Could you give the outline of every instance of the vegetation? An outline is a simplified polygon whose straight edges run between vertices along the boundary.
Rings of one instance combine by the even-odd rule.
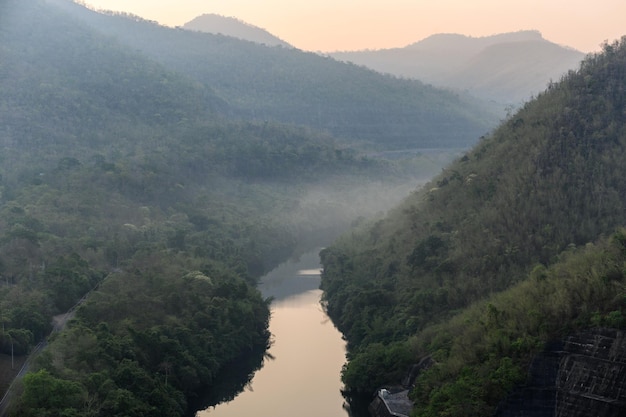
[[[121,272],[107,279],[102,286],[77,313],[77,317],[68,330],[57,335],[38,360],[39,371],[28,375],[24,382],[24,392],[14,412],[18,415],[78,415],[82,416],[141,415],[153,414],[179,416],[189,411],[187,401],[212,388],[220,371],[241,357],[264,351],[269,342],[267,302],[261,299],[260,294],[236,275],[211,270],[210,277],[199,271],[185,273],[190,262],[181,255],[154,254],[143,259],[144,264],[131,273]],[[39,395],[41,389],[46,389],[54,395]]]
[[[371,214],[365,205],[343,212],[336,202],[317,199],[307,208],[313,190],[329,190],[338,195],[373,181],[391,186],[406,173],[388,162],[371,159],[308,127],[286,126],[272,121],[228,120],[231,108],[209,88],[136,53],[93,30],[46,1],[0,1],[0,235],[0,354],[25,355],[42,342],[49,343],[23,381],[21,396],[13,403],[13,415],[32,416],[182,415],[233,397],[261,364],[268,341],[268,304],[254,287],[259,277],[292,254],[327,241],[357,217]],[[50,334],[68,310],[76,313],[64,332]]]
[[[610,244],[598,243],[596,249],[574,250],[611,234],[622,225],[626,199],[623,165],[626,134],[624,129],[626,103],[622,92],[626,90],[626,40],[605,45],[603,53],[588,57],[578,71],[572,71],[527,105],[489,136],[387,216],[353,230],[321,253],[324,269],[322,284],[328,312],[349,341],[350,357],[343,376],[351,394],[368,394],[386,379],[390,383],[423,355],[432,355],[439,364],[420,378],[413,396],[417,401],[416,415],[487,415],[512,386],[522,379],[527,358],[551,338],[557,338],[578,327],[601,323],[622,326],[623,232],[619,232]]]
[[[279,165],[258,166],[259,183],[246,184],[238,175],[247,178],[234,163],[205,171],[196,167],[193,177],[186,174],[193,166],[180,147],[172,155],[184,164],[180,166],[168,158],[156,161],[149,156],[135,159],[120,158],[115,164],[99,157],[84,163],[74,158],[61,159],[57,167],[12,185],[3,204],[0,252],[3,283],[0,294],[4,328],[1,349],[5,353],[25,354],[49,333],[52,316],[65,312],[94,287],[100,285],[76,313],[76,321],[68,331],[53,339],[36,369],[44,370],[59,383],[75,382],[90,408],[77,409],[77,415],[115,415],[116,406],[125,409],[137,399],[138,415],[156,407],[172,415],[187,410],[187,398],[195,398],[218,382],[215,378],[240,355],[261,351],[251,371],[258,367],[267,343],[267,304],[253,288],[257,278],[307,242],[299,239],[315,221],[310,217],[301,229],[289,220],[300,195],[294,185],[264,180],[261,172],[280,169]],[[132,391],[109,405],[109,397],[129,388],[116,375],[127,361],[137,376],[146,379],[145,392]],[[20,415],[42,415],[40,408],[50,404],[29,403],[27,396],[16,412]],[[149,394],[161,398],[166,394],[175,400],[174,406],[151,402]],[[291,178],[303,187],[312,171],[308,170]],[[98,387],[110,387],[106,392],[94,391],[88,380],[98,373]],[[165,379],[159,366],[167,367]],[[24,380],[27,394],[30,379]]]
[[[576,249],[570,249],[559,256],[559,261],[550,267],[536,266],[524,281],[508,290],[490,297],[485,301],[474,305],[445,323],[428,328],[418,337],[410,340],[411,349],[419,355],[432,353],[438,364],[420,375],[412,394],[416,405],[415,416],[435,416],[444,413],[457,416],[493,414],[494,407],[518,384],[525,382],[526,370],[533,355],[541,351],[547,343],[577,330],[601,326],[621,328],[625,325],[623,315],[626,311],[625,273],[626,259],[626,230],[621,229],[607,239]]]
[[[325,198],[373,181],[384,201],[387,187],[413,167],[366,157],[346,144],[369,145],[383,150],[428,147],[465,147],[494,120],[482,106],[469,106],[466,98],[299,51],[264,47],[224,37],[165,28],[130,16],[100,15],[65,0],[0,1],[0,294],[0,352],[26,355],[42,340],[50,342],[24,380],[12,414],[28,416],[182,415],[232,397],[262,362],[267,342],[268,303],[254,287],[259,276],[299,249],[319,243],[320,229],[325,241],[352,222],[356,228],[323,252],[325,303],[330,315],[349,341],[350,357],[343,376],[350,394],[362,394],[402,376],[407,365],[428,354],[437,364],[419,377],[413,396],[419,402],[416,415],[484,415],[521,378],[528,359],[546,340],[589,325],[623,326],[624,230],[617,230],[624,213],[626,125],[626,40],[610,45],[525,107],[388,216],[368,223],[357,217],[373,214],[367,205],[353,199],[347,213]],[[76,307],[74,319],[63,332],[51,334],[53,317]],[[340,143],[314,127],[343,137]],[[231,381],[235,369],[244,379]]]
[[[91,27],[148,56],[169,69],[188,76],[210,89],[231,106],[232,116],[261,121],[276,120],[285,123],[303,125],[328,132],[346,143],[383,149],[443,148],[466,148],[497,124],[502,114],[500,109],[465,95],[434,88],[415,81],[386,76],[352,64],[340,63],[331,58],[284,47],[269,47],[224,36],[163,27],[137,17],[112,13],[99,14],[63,0],[53,2]]]

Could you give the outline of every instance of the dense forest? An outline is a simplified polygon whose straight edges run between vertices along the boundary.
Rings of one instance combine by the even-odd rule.
[[[437,169],[438,161],[415,169],[416,159],[400,164],[370,157],[323,132],[269,120],[245,120],[238,109],[208,85],[173,70],[97,31],[49,2],[1,0],[0,5],[0,315],[0,354],[21,363],[29,352],[41,352],[14,390],[11,414],[25,416],[185,415],[233,397],[261,364],[268,344],[269,300],[263,299],[255,287],[259,277],[285,259],[333,238],[358,218],[374,214],[407,192],[407,181],[419,171]],[[387,194],[367,199],[367,187],[382,187]],[[73,319],[61,333],[61,315],[69,311]],[[3,371],[2,391],[9,386]]]
[[[163,27],[135,16],[96,13],[65,0],[52,1],[79,20],[121,43],[141,52],[173,71],[184,74],[214,90],[218,96],[230,104],[234,116],[262,121],[271,120],[307,126],[325,131],[349,144],[384,149],[440,148],[466,148],[475,143],[477,138],[490,130],[502,117],[503,109],[491,103],[475,99],[468,95],[435,88],[416,81],[387,76],[357,65],[341,63],[331,58],[284,47],[269,47],[231,37]]]
[[[324,269],[322,284],[327,311],[349,342],[349,362],[342,373],[349,396],[369,395],[380,386],[400,381],[409,365],[429,356],[436,363],[418,377],[410,397],[415,401],[414,416],[488,416],[513,387],[525,381],[529,359],[547,344],[576,330],[602,325],[623,328],[626,311],[624,287],[624,217],[626,190],[624,163],[626,144],[626,39],[605,45],[603,52],[588,57],[577,71],[571,71],[523,108],[385,217],[373,221],[349,232],[321,253]]]
[[[625,143],[625,42],[606,45],[603,53],[592,56],[488,135],[502,112],[479,100],[290,48],[264,46],[223,36],[166,28],[133,16],[94,12],[67,0],[0,0],[0,355],[23,362],[27,354],[36,352],[26,374],[12,390],[11,416],[182,416],[232,398],[261,366],[269,343],[269,303],[256,288],[259,277],[287,258],[336,238],[341,232],[353,228],[322,253],[324,306],[348,341],[350,354],[343,376],[349,395],[369,395],[378,386],[401,377],[409,363],[430,356],[437,364],[418,378],[412,396],[417,402],[416,415],[485,415],[493,410],[498,400],[523,379],[526,362],[547,340],[589,325],[623,326],[624,200],[623,150]],[[458,148],[466,150],[483,134],[482,141],[384,217],[381,213],[412,191]],[[443,154],[419,152],[425,148],[445,149]]]

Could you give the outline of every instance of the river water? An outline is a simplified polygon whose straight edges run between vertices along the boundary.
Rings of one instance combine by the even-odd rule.
[[[345,406],[341,391],[340,371],[345,361],[345,343],[320,305],[321,292],[319,288],[320,280],[318,250],[301,256],[297,261],[291,261],[281,265],[263,278],[259,287],[264,297],[272,297],[270,329],[274,341],[268,353],[274,359],[266,359],[262,368],[257,371],[248,387],[233,400],[197,413],[197,417],[240,417],[244,416],[267,417],[345,417],[350,415]]]

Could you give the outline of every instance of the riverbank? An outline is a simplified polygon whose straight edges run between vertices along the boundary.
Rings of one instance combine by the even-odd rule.
[[[321,293],[319,289],[320,275],[318,250],[314,250],[279,266],[260,280],[259,289],[265,297],[272,297],[270,327],[273,342],[268,352],[262,368],[256,372],[250,384],[231,401],[197,413],[199,417],[233,417],[245,415],[258,415],[278,417],[290,417],[296,415],[300,417],[343,417],[350,416],[341,393],[342,385],[340,375],[345,359],[345,342],[322,308],[320,302]]]

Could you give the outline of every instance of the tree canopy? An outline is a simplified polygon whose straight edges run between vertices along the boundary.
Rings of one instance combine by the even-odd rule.
[[[268,304],[254,287],[259,277],[282,261],[337,234],[357,216],[369,215],[374,208],[348,206],[347,201],[365,184],[382,182],[392,188],[405,173],[389,162],[371,158],[319,131],[269,120],[251,121],[229,117],[231,107],[210,88],[91,29],[50,2],[6,0],[0,3],[0,291],[0,353],[26,355],[41,342],[49,342],[43,354],[31,367],[13,411],[14,415],[182,415],[232,397],[260,365],[268,342]],[[76,313],[63,333],[51,333],[67,311]],[[346,195],[342,203],[322,198],[320,190]],[[47,401],[39,395],[48,387],[56,397]],[[240,381],[231,380],[236,371]]]
[[[625,144],[626,40],[605,45],[603,53],[588,57],[577,72],[573,70],[514,115],[387,216],[350,232],[321,253],[324,267],[322,282],[327,310],[350,344],[350,361],[343,375],[350,391],[369,394],[381,380],[404,372],[408,363],[428,354],[443,362],[414,390],[419,415],[486,415],[514,383],[519,382],[527,356],[551,338],[558,338],[577,326],[592,325],[593,319],[621,326],[622,303],[621,231],[616,238],[617,249],[596,249],[574,261],[567,253],[610,235],[623,224],[626,190],[623,165]],[[461,409],[453,400],[460,392],[481,397],[475,410]],[[495,372],[503,378],[497,396],[483,397]],[[434,334],[447,326],[461,332],[439,339]],[[570,277],[580,277],[578,293],[572,294]],[[514,331],[503,325],[512,320],[526,328]],[[492,325],[499,330],[486,336],[480,326]],[[481,361],[488,361],[490,369],[473,367]],[[537,295],[545,289],[555,298]],[[411,354],[397,354],[399,345]],[[516,295],[524,306],[516,308]],[[483,336],[488,346],[478,342]]]

